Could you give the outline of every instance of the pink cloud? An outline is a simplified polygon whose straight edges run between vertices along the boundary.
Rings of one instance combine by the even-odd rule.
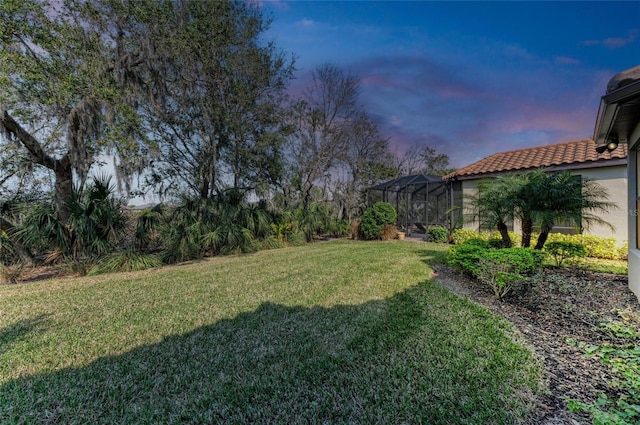
[[[398,86],[383,74],[370,74],[362,77],[361,76],[360,83],[363,86],[380,87],[385,88],[394,87]]]
[[[592,134],[585,134],[585,123],[589,123],[595,121],[594,112],[590,109],[584,109],[564,111],[560,110],[553,110],[538,106],[529,105],[519,108],[517,112],[510,116],[505,116],[504,120],[495,122],[494,132],[499,133],[518,133],[530,131],[539,131],[552,132],[564,135],[563,137],[579,139],[592,136]]]
[[[563,56],[558,56],[554,58],[555,63],[563,65],[576,65],[580,64],[580,61],[574,58]]]
[[[450,87],[438,87],[434,90],[441,96],[445,98],[465,99],[466,98],[477,98],[480,96],[476,90],[467,90],[462,87],[458,87],[452,86]]]
[[[619,37],[614,37],[606,38],[602,40],[587,40],[582,43],[588,46],[597,45],[601,45],[610,48],[620,48],[632,43],[637,39],[638,35],[638,30],[632,30],[627,37],[623,38]]]

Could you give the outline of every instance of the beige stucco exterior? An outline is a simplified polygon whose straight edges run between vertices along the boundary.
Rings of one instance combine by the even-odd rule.
[[[629,140],[630,149],[629,153],[628,174],[629,185],[628,186],[628,204],[629,208],[627,211],[629,247],[628,254],[628,273],[629,287],[640,300],[640,240],[638,240],[638,228],[640,221],[640,211],[638,211],[640,203],[640,182],[638,181],[640,177],[640,123],[639,123]]]
[[[629,210],[627,193],[628,187],[627,170],[627,166],[615,166],[580,170],[576,170],[573,174],[579,174],[584,178],[592,180],[596,182],[605,188],[609,194],[609,201],[615,203],[618,207],[605,212],[599,213],[601,218],[615,227],[615,230],[611,230],[608,226],[600,224],[594,224],[583,233],[607,238],[614,237],[617,239],[619,247],[623,242],[628,240],[628,210]]]

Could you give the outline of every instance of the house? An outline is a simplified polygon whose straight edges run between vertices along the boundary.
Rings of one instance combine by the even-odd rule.
[[[584,139],[568,142],[496,153],[460,169],[444,177],[451,184],[453,195],[453,202],[459,207],[459,211],[465,209],[464,200],[477,193],[478,183],[483,179],[508,173],[525,172],[543,168],[549,171],[570,170],[575,176],[596,181],[609,192],[609,201],[617,204],[618,208],[602,214],[602,218],[615,226],[615,231],[604,225],[593,224],[583,233],[607,237],[615,237],[620,245],[628,239],[627,219],[627,148],[623,146],[616,150],[597,152],[592,139]],[[554,227],[555,232],[572,233],[577,230],[571,225],[561,225]],[[479,223],[463,223],[464,227],[479,228]],[[514,222],[511,229],[519,233],[521,229],[518,222]]]
[[[602,96],[596,121],[593,139],[596,145],[595,150],[602,152],[615,152],[622,148],[629,151],[628,162],[628,207],[625,217],[620,219],[628,222],[628,239],[629,243],[628,262],[629,287],[640,299],[640,237],[639,233],[640,225],[640,218],[638,212],[640,208],[640,65],[613,76],[608,84],[606,93]]]

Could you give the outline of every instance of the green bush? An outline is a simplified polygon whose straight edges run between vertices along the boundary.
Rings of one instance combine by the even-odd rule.
[[[487,241],[490,247],[498,249],[503,248],[505,247],[502,238],[494,238],[492,237]]]
[[[484,241],[477,239],[470,239],[467,243],[451,246],[448,252],[448,263],[463,273],[471,277],[477,277],[478,271],[478,264],[481,258],[485,255],[488,250],[488,245],[482,245]]]
[[[608,238],[592,235],[576,234],[572,235],[557,233],[550,233],[545,246],[552,242],[567,242],[585,245],[586,257],[616,260],[627,260],[628,244],[627,240],[623,243],[622,247],[618,247],[617,239],[613,238]],[[451,236],[456,244],[461,244],[472,238],[476,238],[488,241],[495,239],[501,238],[500,234],[496,231],[488,232],[478,232],[472,229],[466,228],[462,229],[456,229]],[[508,232],[514,247],[521,245],[521,235],[512,232]],[[538,237],[538,233],[532,233],[532,240],[534,244]]]
[[[441,226],[431,226],[427,229],[426,240],[428,241],[438,243],[446,243],[448,238],[448,233],[447,229]]]
[[[501,299],[513,290],[516,285],[527,281],[529,276],[536,272],[541,267],[543,255],[538,251],[528,248],[503,248],[486,250],[480,259],[477,265],[476,270],[478,280],[489,285],[492,289],[496,298]]]
[[[568,242],[581,244],[585,246],[587,257],[617,260],[626,259],[627,252],[626,245],[619,247],[616,238],[605,238],[600,236],[579,234],[571,235],[552,233],[547,240],[547,244],[551,242]]]
[[[582,258],[586,257],[587,253],[585,246],[582,244],[571,242],[561,242],[549,242],[545,244],[544,250],[550,254],[555,261],[557,266],[561,266],[564,261],[568,259]]]
[[[511,292],[517,283],[525,279],[523,276],[513,271],[514,267],[513,264],[496,262],[495,260],[484,257],[479,260],[477,268],[477,278],[482,282],[489,285],[492,289],[494,294],[498,299],[502,299],[510,292]]]
[[[530,248],[513,247],[513,248],[492,249],[486,252],[486,258],[497,263],[503,263],[510,264],[514,272],[523,275],[530,275],[536,272],[541,267],[545,254]]]
[[[259,242],[259,248],[262,250],[278,249],[283,248],[287,246],[283,239],[281,240],[277,237],[273,235],[269,235],[271,236],[268,236],[263,240]]]
[[[130,249],[129,249],[108,256],[100,260],[89,270],[88,275],[95,275],[107,273],[138,271],[158,267],[162,264],[160,260],[157,256],[148,254],[142,254]]]
[[[460,228],[454,230],[452,234],[452,238],[455,244],[463,244],[468,240],[474,238],[478,238],[482,239],[481,235],[476,231],[472,229],[466,228]]]
[[[500,233],[498,231],[486,232],[479,232],[475,230],[467,228],[463,228],[461,229],[456,229],[452,234],[452,238],[455,244],[460,244],[465,243],[468,239],[477,238],[487,241],[491,239],[498,239],[502,240]],[[514,247],[520,245],[521,241],[521,235],[514,233],[516,232],[509,231],[508,233]],[[500,245],[503,247],[503,244]]]
[[[365,239],[371,240],[380,238],[385,225],[395,225],[397,218],[397,212],[391,204],[384,202],[376,202],[364,212],[361,222],[360,230]]]
[[[300,231],[295,231],[291,234],[288,236],[287,241],[291,246],[302,246],[307,244],[307,235],[303,232],[299,230]]]
[[[448,263],[465,274],[475,278],[491,286],[496,297],[501,299],[511,291],[517,283],[525,281],[541,267],[545,254],[529,248],[511,248],[491,249],[487,241],[475,238],[467,240],[464,244],[451,246],[448,253]]]
[[[351,225],[349,221],[344,220],[340,220],[332,224],[329,229],[329,233],[337,237],[345,237],[350,235],[351,229]]]
[[[488,241],[485,240],[480,238],[471,238],[466,241],[463,245],[470,245],[487,249],[491,248],[491,246]]]

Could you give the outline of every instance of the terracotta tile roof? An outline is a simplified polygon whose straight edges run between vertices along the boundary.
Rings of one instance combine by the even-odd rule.
[[[618,148],[611,152],[597,153],[595,149],[596,145],[591,138],[574,141],[497,153],[462,168],[443,177],[446,180],[453,178],[478,178],[497,173],[529,170],[543,167],[548,168],[584,168],[590,166],[597,167],[625,163],[628,155],[628,145],[620,144]]]

